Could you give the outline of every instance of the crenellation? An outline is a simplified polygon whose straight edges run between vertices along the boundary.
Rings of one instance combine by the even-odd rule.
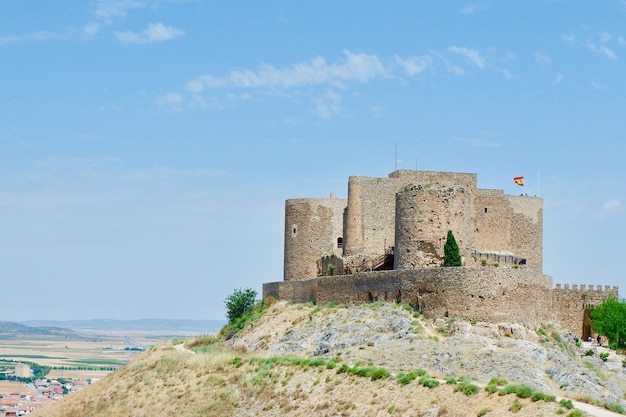
[[[618,297],[618,287],[581,284],[558,283],[552,286],[552,278],[543,274],[543,199],[536,197],[506,195],[503,190],[477,188],[477,175],[464,173],[398,170],[383,178],[355,176],[348,177],[348,200],[337,199],[332,193],[329,199],[291,199],[285,203],[285,232],[284,281],[264,284],[263,295],[300,302],[324,304],[330,301],[359,304],[381,300],[407,303],[428,316],[492,322],[516,322],[532,328],[556,321],[584,338],[590,336],[589,309],[600,304],[610,296]],[[453,231],[462,257],[463,267],[441,268],[448,229]]]

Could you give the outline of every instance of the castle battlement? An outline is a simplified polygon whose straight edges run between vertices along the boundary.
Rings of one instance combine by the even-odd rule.
[[[618,296],[618,287],[580,284],[552,284],[552,278],[543,274],[543,200],[537,196],[509,195],[502,190],[477,188],[477,174],[448,172],[396,170],[386,178],[349,176],[347,199],[329,198],[298,198],[285,201],[284,281],[264,284],[263,295],[296,301],[359,303],[382,300],[406,302],[427,315],[498,322],[502,321],[517,322],[532,327],[556,321],[585,338],[591,334],[587,309],[602,302],[611,295]],[[454,233],[464,263],[462,267],[441,268],[448,230]]]
[[[577,292],[591,291],[609,294],[615,294],[617,298],[618,290],[619,290],[618,286],[613,286],[605,285],[603,289],[603,285],[597,285],[591,284],[588,285],[584,284],[572,284],[570,289],[570,284],[564,284],[556,283],[554,290],[559,291],[579,291]]]

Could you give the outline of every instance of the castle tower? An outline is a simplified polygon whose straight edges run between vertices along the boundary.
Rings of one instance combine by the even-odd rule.
[[[543,271],[543,202],[542,198],[522,196],[509,196],[509,200],[511,209],[511,220],[512,250],[518,257],[527,259],[527,266],[535,269],[539,271]]]
[[[410,185],[399,191],[396,196],[396,217],[394,269],[428,268],[441,265],[448,230],[452,230],[454,234],[462,255],[467,256],[467,249],[471,235],[469,218],[472,212],[472,204],[471,195],[463,187],[455,186],[441,186],[435,187],[428,185]]]
[[[284,280],[289,281],[313,278],[318,275],[317,262],[321,257],[328,256],[332,254],[341,255],[343,251],[343,216],[347,204],[346,200],[333,197],[325,199],[290,199],[286,201],[285,209],[284,264]]]

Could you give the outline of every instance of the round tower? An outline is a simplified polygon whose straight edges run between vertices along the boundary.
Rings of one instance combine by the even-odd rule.
[[[448,230],[452,230],[463,256],[468,243],[467,239],[471,236],[469,228],[471,215],[471,198],[463,187],[454,186],[446,187],[439,186],[435,187],[420,185],[408,185],[396,194],[396,217],[394,269],[426,268],[441,265],[443,256],[443,248],[445,244]]]
[[[292,199],[286,200],[285,210],[284,267],[284,280],[288,281],[315,278],[318,274],[317,262],[320,258],[331,255],[342,256],[343,252],[343,216],[348,201],[331,196],[327,199]]]

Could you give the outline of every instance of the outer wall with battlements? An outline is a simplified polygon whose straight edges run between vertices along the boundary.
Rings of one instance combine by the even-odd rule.
[[[551,277],[543,274],[543,201],[536,197],[506,195],[502,190],[477,189],[477,174],[401,170],[391,173],[388,178],[349,177],[347,201],[333,196],[327,199],[294,199],[285,201],[285,224],[284,281],[264,284],[263,295],[292,301],[324,304],[328,302],[363,303],[381,300],[408,303],[429,317],[444,317],[492,322],[516,322],[534,328],[549,322],[558,322],[584,338],[592,335],[588,320],[589,307],[599,304],[611,294],[617,297],[618,287],[553,286]],[[463,267],[440,268],[448,229],[453,231],[463,258]],[[393,265],[385,264],[392,253]]]

